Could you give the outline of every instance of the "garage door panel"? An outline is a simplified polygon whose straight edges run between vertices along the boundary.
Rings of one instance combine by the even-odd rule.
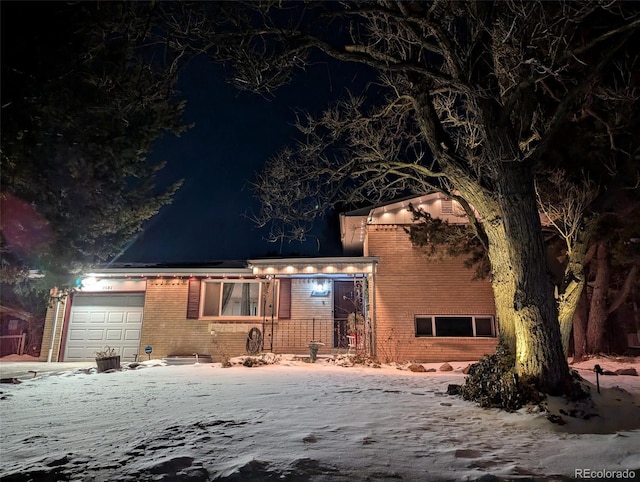
[[[135,360],[139,358],[138,349],[137,343],[136,346],[123,346],[122,349],[122,353],[121,355],[122,359],[127,360]]]
[[[124,331],[124,340],[129,341],[139,341],[140,339],[141,334],[141,330],[128,329]]]
[[[67,333],[67,339],[64,359],[68,361],[93,360],[97,352],[108,346],[114,350],[116,355],[120,355],[123,361],[133,361],[138,353],[143,317],[144,293],[132,293],[130,294],[95,294],[91,295],[83,294],[74,295],[72,302]]]
[[[89,313],[89,322],[92,323],[104,323],[106,319],[106,312],[102,311],[96,311],[98,312],[93,312]]]
[[[84,359],[84,347],[71,347],[66,349],[66,358],[67,360],[71,360]]]
[[[89,345],[85,344],[77,347],[67,349],[67,357],[68,361],[75,360],[88,360],[86,361],[94,360],[97,352],[103,350],[103,346],[99,345]]]
[[[108,315],[107,322],[110,323],[123,323],[125,318],[125,313],[123,312],[109,312]]]
[[[77,310],[74,314],[74,320],[79,323],[88,323],[90,320],[90,312],[86,311]]]
[[[127,312],[125,319],[126,319],[126,323],[140,324],[142,321],[142,312]]]
[[[86,330],[86,339],[89,340],[93,341],[97,340],[99,341],[104,339],[104,330],[102,329],[88,329],[90,330]]]
[[[123,340],[123,330],[119,329],[115,330],[113,329],[109,329],[107,330],[106,331],[106,335],[105,339],[108,341],[119,341]]]
[[[87,339],[87,330],[85,329],[70,329],[68,333],[68,340],[73,341],[79,341]]]

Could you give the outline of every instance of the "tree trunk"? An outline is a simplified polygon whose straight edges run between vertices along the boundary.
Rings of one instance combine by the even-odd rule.
[[[528,168],[521,163],[500,163],[500,173],[495,177],[499,190],[498,202],[500,209],[500,215],[496,217],[490,208],[491,202],[484,203],[481,199],[470,200],[483,220],[489,243],[489,256],[492,267],[492,282],[501,337],[515,357],[515,370],[521,377],[531,380],[538,388],[547,393],[558,393],[564,389],[569,376],[568,364],[563,351],[553,285],[546,269],[546,249],[543,242],[541,226],[533,189],[533,177]]]
[[[440,167],[450,182],[477,211],[488,239],[489,257],[492,267],[494,293],[501,340],[515,357],[515,371],[545,393],[558,393],[566,389],[569,376],[567,360],[563,352],[553,286],[546,269],[546,251],[543,240],[534,187],[534,175],[528,163],[516,160],[519,150],[515,142],[510,143],[508,134],[492,124],[484,124],[491,132],[485,148],[486,171],[490,173],[491,190],[460,166],[460,160],[451,153],[455,152],[454,144],[444,131],[426,91],[415,96],[420,128],[435,155],[439,154]],[[487,113],[498,107],[486,104]],[[504,160],[512,152],[511,162]],[[489,113],[486,118],[496,118]]]
[[[575,363],[583,360],[586,353],[586,331],[588,315],[587,306],[587,295],[585,290],[583,290],[580,297],[573,319],[573,329],[574,349],[573,362]]]
[[[591,297],[587,330],[587,349],[590,354],[600,353],[603,349],[605,327],[607,316],[607,303],[606,299],[608,291],[610,276],[610,269],[608,249],[604,242],[599,242],[597,248],[595,268],[596,274]]]
[[[562,340],[563,352],[567,358],[568,352],[571,333],[574,323],[574,315],[582,297],[585,284],[585,272],[584,265],[587,249],[587,245],[585,241],[587,235],[586,232],[576,240],[573,246],[569,246],[568,253],[568,262],[565,269],[562,282],[558,289],[558,317]]]
[[[557,309],[554,296],[554,287],[546,268],[546,249],[544,245],[541,226],[533,184],[533,175],[527,165],[517,162],[508,163],[502,162],[497,178],[499,201],[504,220],[505,231],[508,235],[502,243],[510,260],[515,290],[513,302],[515,317],[514,321],[516,338],[516,371],[523,377],[532,379],[538,387],[547,393],[557,393],[563,390],[569,375],[568,365],[562,347]]]

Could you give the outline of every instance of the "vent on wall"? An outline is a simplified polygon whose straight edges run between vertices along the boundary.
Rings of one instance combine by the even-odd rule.
[[[445,199],[441,200],[441,214],[453,215],[453,201],[450,199]]]

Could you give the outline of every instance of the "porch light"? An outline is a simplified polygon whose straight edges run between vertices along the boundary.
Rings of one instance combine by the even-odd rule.
[[[97,278],[93,276],[89,276],[89,277],[83,279],[81,283],[82,287],[86,289],[86,288],[93,287],[98,282]]]
[[[326,284],[324,280],[318,280],[314,282],[313,287],[311,292],[311,296],[328,296],[329,292],[328,284],[327,282]]]

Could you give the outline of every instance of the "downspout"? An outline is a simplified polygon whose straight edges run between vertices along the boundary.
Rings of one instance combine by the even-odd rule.
[[[276,294],[275,290],[276,284],[276,277],[274,274],[273,278],[272,300],[271,319],[271,323],[270,346],[270,353],[273,353],[274,327],[274,322],[276,303],[275,305],[276,299]],[[264,333],[263,336],[264,339]]]
[[[371,321],[372,325],[371,340],[371,351],[370,355],[375,359],[377,356],[377,321],[376,298],[376,287],[375,278],[376,266],[374,262],[371,276],[370,290],[371,302]]]
[[[49,350],[48,355],[47,362],[51,362],[52,360],[53,351],[58,321],[61,301],[60,295],[57,295],[56,307],[52,332],[52,336]]]

